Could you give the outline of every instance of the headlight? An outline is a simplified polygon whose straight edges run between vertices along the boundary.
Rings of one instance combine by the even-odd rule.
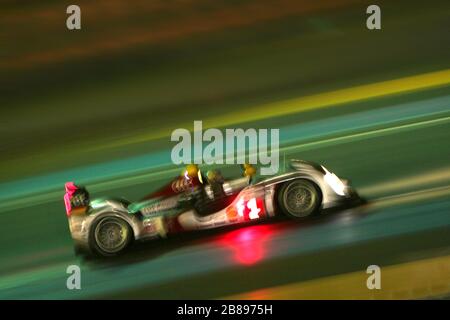
[[[330,172],[323,166],[322,167],[325,172],[324,178],[327,184],[332,188],[335,193],[341,196],[345,196],[345,190],[346,186],[335,174]]]

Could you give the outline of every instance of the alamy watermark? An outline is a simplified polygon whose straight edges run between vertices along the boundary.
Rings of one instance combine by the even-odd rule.
[[[69,265],[66,270],[66,273],[69,274],[69,275],[66,281],[66,286],[68,290],[80,290],[81,288],[81,270],[79,266],[77,265]]]
[[[70,30],[80,30],[81,28],[81,10],[79,6],[77,5],[69,5],[66,9],[66,13],[71,15],[67,16],[66,23],[66,27]]]
[[[367,19],[366,22],[366,27],[370,30],[380,30],[381,28],[381,10],[379,6],[377,5],[369,5],[366,10],[366,14],[370,14]]]
[[[367,267],[366,273],[371,275],[367,278],[366,285],[369,290],[379,289],[378,290],[382,289],[381,288],[381,268],[377,265],[371,265]]]
[[[279,167],[279,129],[257,129],[250,128],[245,130],[241,128],[229,129],[225,129],[224,133],[220,130],[216,128],[209,128],[203,132],[203,125],[202,121],[194,121],[194,126],[193,137],[189,130],[184,128],[178,128],[171,133],[171,142],[178,142],[173,148],[171,154],[171,159],[174,164],[242,164],[247,163],[260,165],[260,175],[272,175],[278,173]]]

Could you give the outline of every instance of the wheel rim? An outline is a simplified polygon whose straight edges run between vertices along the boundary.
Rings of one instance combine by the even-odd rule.
[[[96,242],[100,249],[108,253],[114,253],[119,251],[126,245],[128,237],[128,229],[126,225],[122,220],[115,218],[105,218],[98,223],[95,230],[95,236]]]
[[[300,183],[296,183],[289,185],[284,194],[284,202],[287,210],[292,214],[299,217],[307,215],[313,210],[316,200],[316,193],[308,186],[304,184]]]

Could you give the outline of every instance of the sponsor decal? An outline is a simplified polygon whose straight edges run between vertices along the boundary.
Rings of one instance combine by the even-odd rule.
[[[145,206],[143,206],[140,210],[143,215],[150,215],[158,213],[175,208],[178,204],[178,197],[172,197],[170,198],[155,202],[149,205]]]

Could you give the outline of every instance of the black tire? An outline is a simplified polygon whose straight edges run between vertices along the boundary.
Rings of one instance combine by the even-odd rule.
[[[92,224],[89,235],[89,246],[93,254],[106,257],[111,256],[115,256],[123,252],[129,245],[133,237],[133,233],[129,224],[122,218],[115,216],[107,216],[100,218]]]
[[[289,181],[282,185],[278,192],[277,198],[279,207],[284,214],[291,218],[298,219],[303,219],[318,213],[322,202],[322,196],[319,188],[311,181],[304,179],[296,179],[298,180]]]

